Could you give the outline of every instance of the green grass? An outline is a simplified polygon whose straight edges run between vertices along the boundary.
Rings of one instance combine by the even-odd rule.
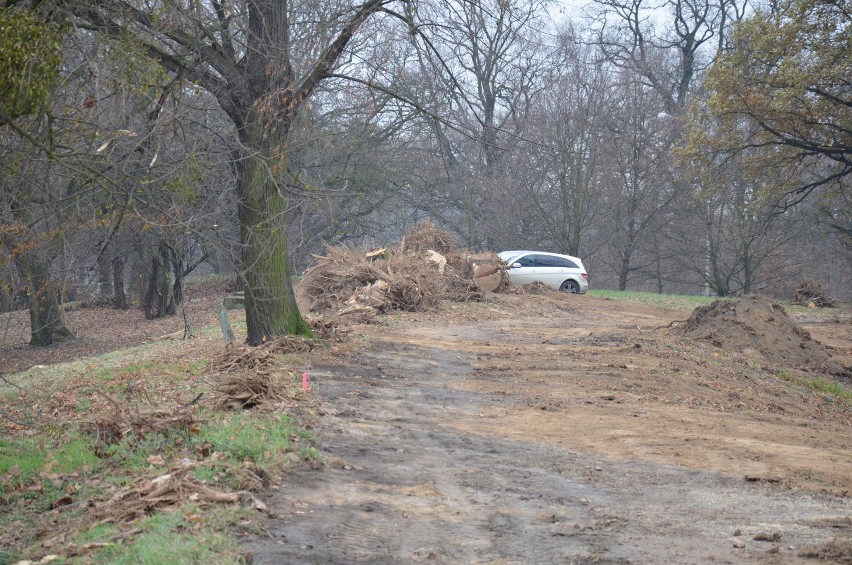
[[[845,318],[849,314],[848,304],[840,304],[835,308],[809,308],[806,306],[789,304],[789,301],[779,301],[783,306],[789,315],[799,318],[805,318],[819,320],[823,322],[834,321]]]
[[[140,521],[138,528],[142,532],[129,544],[115,544],[76,560],[71,563],[99,563],[144,565],[218,563],[216,564],[245,563],[238,542],[225,529],[234,524],[239,513],[232,511],[218,514],[214,520],[207,516],[199,522],[190,520],[199,516],[192,507],[179,510],[155,514]],[[74,543],[110,543],[116,533],[116,529],[100,527],[95,531],[89,531],[75,538]]]
[[[184,429],[138,437],[128,436],[117,443],[106,448],[106,455],[125,473],[112,477],[112,483],[124,484],[150,467],[149,456],[159,454],[166,460],[184,457],[187,453],[194,454],[203,447],[221,455],[215,460],[202,460],[202,465],[192,473],[199,480],[227,485],[236,489],[244,488],[232,470],[247,462],[267,471],[274,472],[276,466],[281,465],[288,453],[295,453],[303,460],[320,460],[319,452],[313,447],[315,439],[312,433],[301,428],[284,414],[267,414],[239,413],[230,415],[212,414],[209,423],[201,425],[194,433]]]
[[[313,435],[309,432],[299,429],[287,415],[266,416],[247,413],[232,414],[228,419],[203,426],[195,441],[211,443],[215,451],[226,453],[233,462],[247,461],[262,467],[270,463],[282,453],[299,450],[304,445],[313,441]]]
[[[138,403],[171,404],[171,392],[184,394],[189,376],[195,391],[211,384],[195,382],[211,364],[209,359],[182,358],[193,351],[193,341],[162,340],[124,349],[94,357],[48,366],[38,366],[24,372],[4,376],[11,384],[0,382],[0,402],[19,407],[18,419],[37,430],[36,436],[14,435],[0,438],[0,531],[20,533],[3,539],[14,540],[14,546],[0,548],[0,565],[43,555],[44,548],[35,543],[37,532],[50,532],[51,520],[56,520],[55,504],[68,495],[72,503],[57,510],[62,524],[78,524],[92,497],[109,498],[114,487],[126,485],[141,477],[162,473],[186,458],[199,464],[194,476],[219,490],[257,488],[257,481],[245,476],[246,461],[274,478],[293,460],[320,460],[313,435],[289,417],[280,413],[212,412],[204,402],[196,406],[197,422],[190,426],[136,436],[128,433],[118,444],[107,446],[83,432],[74,432],[96,407],[105,414],[103,391],[120,403],[133,402],[122,395],[129,383],[141,382],[140,390],[151,396],[139,397]],[[197,508],[187,499],[177,511],[160,511],[133,525],[132,533],[107,524],[78,532],[67,540],[79,547],[89,542],[108,545],[60,562],[79,563],[240,563],[246,560],[240,553],[237,531],[251,526],[257,515],[254,509],[216,504]],[[29,411],[29,407],[54,397],[66,399],[65,409],[70,418],[39,419],[44,409]],[[192,329],[197,337],[222,340],[218,323]],[[238,335],[245,330],[245,321],[234,318],[231,323]],[[303,363],[295,356],[281,357],[282,365]],[[162,457],[164,464],[149,459],[153,454]],[[164,388],[169,392],[168,398],[157,393]],[[207,457],[213,451],[219,457]]]
[[[99,367],[94,371],[98,378],[105,381],[112,381],[118,376],[134,374],[141,376],[155,376],[159,378],[166,376],[174,378],[183,378],[187,375],[199,375],[211,364],[210,360],[199,360],[187,361],[180,363],[155,360],[135,361],[120,366],[104,367]]]
[[[784,380],[804,387],[812,391],[832,396],[841,402],[848,405],[852,405],[852,390],[841,383],[836,381],[820,377],[807,377],[795,375],[785,370],[778,371],[778,376]]]
[[[94,372],[98,377],[108,378],[128,364],[129,360],[143,358],[157,355],[162,356],[173,355],[184,348],[183,342],[172,340],[162,340],[111,352],[99,356],[45,366],[37,366],[21,372],[4,375],[7,380],[22,388],[38,387],[42,388],[45,383],[50,383],[51,388],[60,388],[76,376],[88,372]],[[6,392],[11,392],[16,390],[0,380],[0,395]]]
[[[696,295],[659,294],[659,293],[633,291],[589,290],[589,296],[619,300],[645,305],[671,309],[693,309],[699,306],[709,304],[721,298]]]
[[[193,430],[175,429],[136,437],[129,435],[116,444],[107,447],[99,459],[95,454],[93,437],[77,434],[62,442],[46,439],[18,438],[0,439],[0,528],[37,532],[43,528],[40,521],[57,500],[70,492],[75,503],[82,503],[106,485],[124,485],[153,470],[149,457],[158,453],[166,462],[165,469],[184,458],[196,456],[202,446],[221,455],[216,458],[202,458],[194,477],[212,484],[243,490],[239,470],[248,462],[272,475],[285,463],[288,453],[296,453],[300,460],[317,460],[321,458],[314,446],[315,438],[285,414],[241,413],[210,413],[206,423]],[[244,561],[232,529],[251,520],[252,514],[244,509],[225,506],[194,510],[186,505],[181,510],[152,514],[137,526],[141,533],[125,540],[112,526],[100,526],[76,534],[74,544],[105,543],[109,546],[71,561],[75,563],[239,563]],[[26,549],[20,548],[21,555],[12,550],[0,552],[0,565],[27,557]],[[86,478],[98,478],[99,487],[89,487]]]
[[[38,442],[29,438],[12,439],[10,440],[0,439],[0,474],[4,479],[0,484],[0,496],[9,497],[16,488],[32,485],[39,482],[50,483],[50,477],[66,475],[77,472],[88,471],[100,467],[101,461],[95,454],[90,441],[86,437],[76,436],[59,445],[52,442]]]
[[[200,424],[141,435],[128,434],[117,443],[106,447],[87,434],[70,432],[77,424],[62,420],[43,424],[37,437],[12,436],[0,440],[0,530],[24,532],[13,547],[0,549],[0,564],[13,563],[44,550],[39,546],[25,547],[34,542],[36,532],[43,531],[56,502],[69,494],[73,504],[61,511],[65,521],[74,524],[93,495],[109,495],[110,487],[127,485],[137,478],[166,469],[186,458],[199,461],[194,477],[210,484],[213,488],[241,490],[258,487],[256,480],[245,473],[244,463],[249,463],[269,476],[277,476],[290,461],[322,459],[314,446],[315,436],[285,414],[253,412],[210,412],[199,406],[198,420]],[[109,525],[78,533],[78,544],[98,543],[109,544],[66,563],[243,563],[234,531],[253,521],[255,512],[229,506],[204,507],[188,520],[185,505],[178,512],[152,514],[144,523],[140,533],[127,538]],[[201,375],[210,360],[150,361],[151,354],[161,359],[161,349],[128,358],[127,350],[88,360],[77,368],[88,384],[71,387],[79,395],[72,407],[73,413],[84,413],[94,404],[97,386],[110,387],[128,379],[119,378],[133,373],[144,381],[184,379],[189,375]],[[0,396],[4,402],[21,402],[25,397],[21,391],[12,388]],[[166,462],[159,467],[148,458],[157,454]],[[64,379],[66,387],[73,385],[73,375]],[[51,383],[53,391],[64,390],[59,384]],[[214,520],[209,516],[219,513],[221,519]],[[219,457],[206,457],[215,451]]]

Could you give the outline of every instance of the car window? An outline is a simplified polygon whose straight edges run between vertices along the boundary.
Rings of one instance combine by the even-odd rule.
[[[553,257],[545,255],[534,255],[533,258],[535,262],[537,267],[552,267],[557,266],[553,262]]]
[[[516,259],[509,260],[512,262],[518,264],[523,267],[544,267],[569,268],[578,269],[579,267],[572,261],[565,258],[547,255],[533,254],[528,254]]]
[[[551,257],[553,263],[552,266],[564,268],[569,268],[578,269],[579,267],[572,261],[566,258],[558,257]]]

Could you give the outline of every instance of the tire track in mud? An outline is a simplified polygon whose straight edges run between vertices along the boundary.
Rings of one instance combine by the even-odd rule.
[[[248,545],[256,563],[390,563],[428,561],[441,563],[704,562],[795,562],[796,548],[829,538],[838,532],[807,525],[825,517],[850,515],[849,499],[819,498],[752,485],[707,472],[629,461],[601,461],[597,455],[540,444],[462,433],[454,423],[477,416],[484,405],[512,406],[513,398],[460,390],[452,387],[472,371],[473,358],[454,350],[378,342],[346,366],[315,367],[313,383],[327,411],[318,430],[329,465],[321,471],[300,473],[287,477],[271,504],[270,539],[255,539]],[[738,527],[748,534],[755,528],[784,530],[782,544],[749,543],[745,549],[734,549],[730,538]]]

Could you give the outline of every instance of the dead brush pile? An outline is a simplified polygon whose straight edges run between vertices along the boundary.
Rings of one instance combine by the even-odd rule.
[[[165,435],[196,430],[201,423],[196,414],[190,407],[182,406],[170,411],[160,410],[150,410],[130,412],[129,408],[124,408],[115,403],[115,409],[112,414],[99,417],[90,422],[86,422],[81,425],[81,431],[93,437],[96,455],[102,456],[108,446],[117,444],[125,437],[140,439],[153,434],[161,434]]]
[[[832,308],[836,307],[836,302],[829,294],[826,288],[820,283],[814,279],[810,278],[801,281],[797,286],[794,292],[791,300],[791,304],[815,307],[824,308]]]
[[[296,379],[292,373],[281,371],[279,354],[312,352],[316,344],[312,340],[295,336],[286,336],[266,343],[258,347],[245,347],[227,349],[214,359],[209,372],[220,378],[216,384],[217,407],[227,410],[235,410],[251,408],[265,404],[275,404],[292,399],[292,390]]]
[[[452,253],[454,248],[452,235],[447,232],[437,228],[429,222],[424,222],[415,227],[402,240],[399,247],[402,252],[408,252],[416,254],[432,250],[446,257]]]
[[[326,316],[359,316],[366,321],[378,314],[394,310],[414,312],[432,310],[444,299],[461,302],[483,300],[485,291],[495,291],[509,283],[505,275],[505,265],[493,254],[472,255],[454,251],[450,234],[427,223],[416,227],[394,248],[370,252],[366,250],[340,246],[328,248],[324,256],[316,257],[316,263],[306,271],[302,288],[311,301],[310,311]]]
[[[244,504],[261,511],[267,511],[267,505],[248,491],[222,491],[205,484],[192,476],[191,472],[199,467],[199,463],[186,461],[164,470],[157,476],[147,475],[136,478],[131,484],[111,492],[108,497],[92,500],[87,504],[88,510],[79,520],[58,528],[54,536],[43,541],[43,547],[62,546],[69,556],[84,554],[91,549],[98,548],[100,544],[77,546],[66,542],[67,538],[80,531],[105,524],[128,526],[155,512],[181,508],[189,501],[197,508],[213,504]],[[257,476],[252,468],[245,467],[236,470],[251,478],[240,477],[247,484],[264,483],[264,477]],[[139,530],[129,530],[128,536]]]

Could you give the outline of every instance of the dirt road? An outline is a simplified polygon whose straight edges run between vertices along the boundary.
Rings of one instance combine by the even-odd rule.
[[[596,298],[554,294],[537,297],[503,296],[486,304],[449,307],[433,315],[396,315],[380,325],[358,326],[347,355],[317,361],[310,374],[323,411],[318,430],[328,464],[323,470],[301,472],[287,477],[272,501],[268,536],[248,544],[256,563],[449,562],[527,563],[616,562],[662,563],[852,561],[852,448],[852,411],[835,398],[781,378],[771,359],[747,348],[722,350],[678,336],[674,329],[661,328],[690,314]],[[848,314],[829,323],[817,318],[807,326],[816,339],[830,345],[833,357],[852,366],[852,330]]]

